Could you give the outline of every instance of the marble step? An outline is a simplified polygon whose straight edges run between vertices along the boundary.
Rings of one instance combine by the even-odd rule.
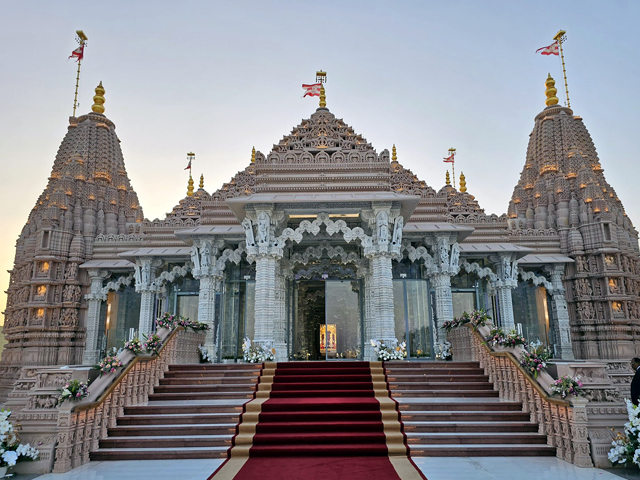
[[[171,384],[167,385],[161,384],[154,388],[154,394],[163,393],[189,393],[212,392],[229,393],[240,392],[244,394],[253,393],[255,390],[256,384],[210,384],[200,385],[196,384],[188,385],[175,385]]]
[[[499,392],[492,390],[480,390],[482,389],[468,390],[464,389],[458,390],[446,390],[392,390],[392,397],[398,399],[401,397],[414,397],[437,398],[444,396],[450,397],[477,398],[499,398]]]
[[[242,413],[242,405],[232,404],[228,404],[212,405],[208,404],[180,405],[146,405],[130,406],[124,407],[124,415],[160,415],[183,414],[214,413],[233,413],[237,414]]]
[[[410,390],[414,389],[419,390],[454,390],[458,389],[463,390],[493,390],[493,385],[488,382],[471,382],[467,381],[461,382],[453,381],[445,382],[441,381],[437,382],[424,379],[423,381],[405,382],[393,382],[389,381],[389,387],[392,392],[396,390]]]
[[[412,456],[453,457],[463,457],[494,456],[498,457],[507,456],[556,456],[556,448],[548,445],[522,444],[505,444],[449,445],[439,446],[441,445],[415,444],[410,446],[410,452]]]
[[[201,424],[189,424],[185,423],[169,424],[163,423],[159,425],[118,425],[108,429],[108,437],[114,437],[163,436],[180,435],[187,431],[191,436],[200,435],[235,435],[237,422],[235,423]]]
[[[225,446],[213,446],[211,447],[201,447],[195,448],[191,447],[175,448],[177,447],[165,448],[129,448],[101,449],[90,453],[90,460],[95,461],[120,460],[136,460],[191,459],[218,458],[226,458],[229,447]]]
[[[191,448],[204,447],[230,447],[233,435],[229,434],[225,435],[198,435],[200,436],[186,435],[182,435],[160,436],[137,436],[109,437],[99,441],[99,449],[146,448],[182,448],[187,447]]]
[[[117,426],[139,426],[143,425],[148,426],[176,425],[189,424],[195,424],[199,425],[207,423],[220,423],[237,425],[239,421],[239,413],[235,414],[221,413],[176,413],[171,415],[163,414],[135,415],[129,415],[117,418]]]
[[[258,377],[253,378],[249,376],[235,376],[231,377],[213,376],[181,376],[166,377],[158,381],[160,385],[228,385],[234,385],[241,384],[245,385],[250,384],[253,389],[258,382]]]
[[[246,370],[221,371],[207,370],[182,370],[176,371],[170,370],[164,373],[164,378],[182,378],[186,377],[195,378],[234,378],[236,377],[253,378],[257,379],[259,376],[259,372]]]
[[[508,422],[513,421],[522,422],[526,422],[530,420],[530,414],[519,411],[501,411],[491,411],[487,412],[479,411],[435,411],[431,412],[409,411],[401,411],[401,417],[402,421],[439,422],[483,421],[502,422]]]
[[[182,364],[178,365],[174,364],[169,366],[169,371],[199,370],[200,371],[226,371],[230,370],[237,371],[252,371],[258,374],[261,369],[261,364],[250,364],[246,363],[228,364],[222,364],[206,363],[204,364]]]
[[[433,445],[464,444],[542,444],[547,445],[547,437],[538,433],[518,432],[458,432],[454,433],[444,432],[431,432],[427,433],[419,432],[406,432],[408,444]]]
[[[254,391],[229,392],[228,389],[224,391],[214,392],[197,392],[167,393],[155,393],[149,395],[149,401],[165,401],[172,400],[170,401],[183,400],[213,400],[217,399],[221,400],[226,399],[244,399],[249,400],[254,398]]]
[[[485,401],[473,399],[466,401],[443,401],[423,402],[419,400],[413,401],[399,401],[399,410],[404,414],[405,411],[420,411],[424,412],[437,411],[481,411],[485,412],[489,411],[496,412],[522,412],[522,405],[518,402]]]
[[[476,422],[472,421],[464,422],[410,421],[405,421],[403,418],[404,430],[407,434],[411,432],[421,433],[470,432],[525,432],[538,433],[538,427],[535,423],[527,422]]]

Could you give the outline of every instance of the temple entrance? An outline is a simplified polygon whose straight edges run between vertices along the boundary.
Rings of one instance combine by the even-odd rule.
[[[294,360],[362,359],[363,343],[361,292],[361,281],[353,279],[342,279],[340,280],[312,280],[295,282],[293,292],[293,319],[291,331],[291,346],[290,357]]]

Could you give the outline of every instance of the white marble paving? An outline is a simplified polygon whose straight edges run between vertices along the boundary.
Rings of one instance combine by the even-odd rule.
[[[621,480],[620,477],[600,469],[590,468],[580,468],[554,457],[411,457],[429,480],[571,480]]]
[[[413,457],[414,461],[429,480],[607,480],[621,480],[621,477],[600,469],[576,467],[554,457]],[[126,480],[130,479],[143,480],[206,480],[213,471],[222,463],[222,458],[208,460],[164,460],[92,462],[64,474],[48,474],[39,477],[35,480]]]
[[[127,480],[131,479],[142,480],[206,480],[221,463],[224,459],[196,459],[192,460],[179,460],[115,461],[91,462],[64,474],[48,474],[37,477],[37,480]]]

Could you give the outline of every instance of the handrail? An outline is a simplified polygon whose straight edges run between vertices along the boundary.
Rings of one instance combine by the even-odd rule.
[[[77,412],[99,407],[113,391],[124,379],[129,371],[133,369],[136,363],[142,361],[151,361],[160,356],[160,354],[165,348],[165,347],[173,338],[177,334],[178,330],[186,330],[180,326],[173,329],[173,331],[166,337],[157,354],[145,356],[136,355],[127,365],[124,370],[120,372],[116,378],[95,401],[84,404],[75,405],[69,410],[72,412]]]
[[[527,380],[545,400],[549,401],[549,402],[561,405],[571,405],[570,401],[556,398],[552,396],[534,379],[530,375],[522,366],[513,353],[508,351],[496,352],[488,345],[486,340],[482,336],[475,328],[468,326],[481,341],[481,343],[485,348],[490,356],[499,357],[506,357],[521,371]]]

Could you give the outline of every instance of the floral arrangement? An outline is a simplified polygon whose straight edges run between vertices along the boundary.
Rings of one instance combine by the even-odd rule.
[[[404,359],[407,355],[406,348],[406,344],[407,343],[403,342],[395,347],[390,347],[378,340],[373,340],[373,338],[370,342],[373,347],[374,352],[377,356],[378,360],[384,361],[395,360],[400,360]]]
[[[18,436],[12,424],[9,420],[12,411],[2,409],[4,410],[0,411],[0,467],[11,467],[15,466],[16,462],[22,457],[29,460],[36,460],[39,454],[38,450],[33,447],[29,444],[20,444]]]
[[[59,402],[64,402],[65,400],[76,401],[81,399],[85,397],[89,394],[88,387],[88,383],[73,379],[66,383],[64,387],[60,389]]]
[[[486,313],[483,309],[479,310],[474,310],[470,313],[464,312],[459,318],[455,318],[452,320],[443,322],[442,328],[448,332],[454,329],[467,324],[471,324],[475,330],[476,329],[481,326],[485,326],[491,319]]]
[[[445,360],[450,360],[452,357],[451,347],[451,343],[446,341],[443,343],[435,345],[437,349],[436,354],[436,359]]]
[[[563,399],[570,395],[579,396],[583,394],[583,385],[580,380],[580,377],[573,377],[566,375],[562,377],[554,381],[554,382],[551,386],[552,396],[559,394]]]
[[[134,338],[134,339],[124,343],[124,349],[132,351],[134,354],[138,355],[143,352],[143,346],[141,342],[138,338]]]
[[[156,319],[156,329],[162,328],[166,328],[170,330],[176,327],[177,320],[176,316],[165,312],[162,317]]]
[[[109,373],[115,373],[116,369],[123,366],[122,362],[115,356],[109,355],[102,359],[98,366],[102,375]]]
[[[210,325],[206,323],[195,320],[191,320],[188,318],[180,317],[177,323],[180,326],[184,327],[185,329],[190,328],[194,331],[205,331],[209,329]]]
[[[244,341],[242,346],[243,350],[243,355],[244,361],[250,363],[260,363],[268,361],[273,361],[275,358],[275,349],[273,348],[253,344],[249,337],[246,337]]]
[[[157,334],[153,334],[149,336],[145,336],[145,342],[142,346],[142,349],[147,352],[152,354],[159,355],[159,351],[162,346],[162,342],[160,338]]]
[[[624,426],[624,434],[618,432],[616,437],[612,443],[612,447],[608,453],[609,460],[615,465],[625,465],[634,464],[640,466],[640,443],[638,437],[640,433],[640,407],[634,405],[630,400],[626,399],[626,403],[629,421]]]
[[[535,378],[537,378],[539,372],[544,369],[549,365],[553,365],[548,361],[551,357],[551,351],[539,342],[529,345],[528,349],[523,352],[521,357],[520,364],[527,372],[527,373]]]
[[[519,346],[527,347],[527,343],[525,338],[514,330],[506,334],[502,329],[498,328],[493,328],[490,332],[487,342],[493,346],[498,346],[504,348],[512,348]]]
[[[213,360],[212,356],[210,355],[208,351],[204,346],[205,345],[201,345],[197,347],[199,348],[198,349],[201,363],[211,363]]]

